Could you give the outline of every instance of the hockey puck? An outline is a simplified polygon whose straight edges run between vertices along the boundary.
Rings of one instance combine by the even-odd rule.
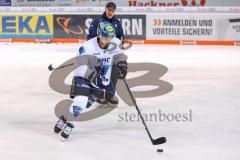
[[[157,152],[163,152],[163,149],[157,149]]]

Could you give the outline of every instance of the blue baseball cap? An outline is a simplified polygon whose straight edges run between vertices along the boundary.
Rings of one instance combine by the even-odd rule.
[[[106,8],[110,8],[114,10],[116,10],[116,4],[113,2],[109,2],[106,4]]]

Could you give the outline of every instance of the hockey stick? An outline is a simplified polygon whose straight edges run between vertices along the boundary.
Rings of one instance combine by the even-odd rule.
[[[74,63],[69,63],[71,64],[65,64],[67,65],[60,66],[56,68],[53,68],[52,64],[51,63],[48,67],[48,70],[51,71],[60,69],[70,66],[74,65]]]
[[[153,139],[144,120],[140,110],[133,95],[132,94],[132,93],[129,86],[126,81],[126,79],[123,79],[123,81],[127,89],[134,104],[139,116],[140,116],[140,118],[142,122],[149,137],[153,145],[157,145],[162,144],[166,142],[166,138],[165,137],[161,137],[156,139]]]

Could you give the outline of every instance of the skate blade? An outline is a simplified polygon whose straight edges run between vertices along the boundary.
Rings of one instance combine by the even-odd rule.
[[[57,133],[53,131],[52,134],[54,135],[58,135],[63,131],[61,131]]]
[[[61,142],[66,142],[68,140],[66,138],[62,137],[61,138]]]
[[[56,136],[57,135],[59,134],[55,132],[51,133]]]
[[[67,140],[67,139],[62,137],[61,140],[61,142],[66,142]]]

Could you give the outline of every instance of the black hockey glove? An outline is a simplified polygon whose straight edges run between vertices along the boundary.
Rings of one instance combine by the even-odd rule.
[[[121,61],[117,63],[116,66],[116,71],[117,71],[116,75],[118,79],[124,79],[126,77],[128,69],[128,65],[126,61]]]

